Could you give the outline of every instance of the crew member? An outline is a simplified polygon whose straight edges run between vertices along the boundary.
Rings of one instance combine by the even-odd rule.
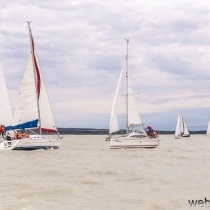
[[[152,136],[153,132],[153,128],[150,126],[147,127],[147,128],[149,132],[148,133],[149,136]]]
[[[0,128],[0,133],[3,137],[5,130],[5,128],[1,123]]]
[[[16,139],[21,139],[21,134],[17,131],[16,130],[14,134],[15,138]]]
[[[29,135],[24,131],[22,131],[22,138],[29,138]]]

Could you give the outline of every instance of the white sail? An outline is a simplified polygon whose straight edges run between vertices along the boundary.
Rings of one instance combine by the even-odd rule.
[[[210,135],[210,118],[209,120],[207,130],[206,135]]]
[[[114,109],[111,116],[110,126],[109,133],[109,134],[119,131],[119,125],[116,111]]]
[[[186,135],[190,134],[189,133],[189,131],[188,130],[185,122],[183,122],[184,126],[183,125],[184,129],[183,133]]]
[[[179,113],[176,126],[175,135],[176,136],[177,136],[181,134],[181,120],[180,115]]]
[[[56,129],[55,123],[52,112],[47,93],[37,56],[31,30],[29,25],[29,32],[31,43],[31,52],[27,66],[25,70],[24,76],[22,84],[19,95],[17,106],[15,111],[13,124],[13,128],[17,128],[21,129],[41,127],[41,130],[47,132],[57,132],[57,127]]]
[[[38,98],[39,107],[41,123],[41,127],[43,131],[57,131],[57,129],[55,123],[55,122],[50,104],[47,92],[45,85],[45,84],[41,70],[38,60],[37,55],[35,50],[34,48],[35,54],[35,56],[39,73],[40,75],[40,92]]]
[[[128,79],[128,118],[127,127],[129,128],[133,128],[135,127],[143,124],[139,114],[138,108],[134,98],[134,95],[131,85],[129,78]]]
[[[183,133],[184,133],[184,122],[182,114],[180,114],[180,132]]]
[[[5,125],[5,127],[6,127],[12,124],[13,118],[11,107],[9,100],[6,84],[5,79],[1,65],[0,66],[0,98],[0,124]]]
[[[182,115],[181,112],[178,116],[176,128],[175,135],[176,136],[189,135],[189,132],[187,128],[186,123],[185,123]]]
[[[117,116],[116,103],[118,95],[119,89],[121,83],[123,72],[124,74],[125,65],[124,63],[122,70],[121,69],[121,73],[117,84],[117,86],[114,98],[112,108],[110,120],[110,125],[109,134],[113,133],[119,130],[119,125]]]
[[[37,102],[36,104],[37,99],[36,86],[34,78],[34,70],[33,63],[32,54],[30,54],[27,65],[25,71],[21,87],[19,92],[18,99],[16,107],[14,114],[13,127],[18,128],[33,128],[38,126],[38,111]]]

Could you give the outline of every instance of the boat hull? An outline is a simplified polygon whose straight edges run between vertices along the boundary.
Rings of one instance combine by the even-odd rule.
[[[111,137],[110,140],[110,149],[127,148],[154,148],[158,146],[159,144],[159,139],[157,138],[141,137],[143,138],[128,137],[124,137],[121,136],[117,137]]]
[[[38,135],[33,135],[33,136],[29,138],[25,138],[16,140],[10,140],[12,141],[5,140],[0,143],[0,150],[29,150],[46,149],[51,149],[49,148],[58,149],[60,146],[60,139],[58,138],[54,138],[49,136],[45,137]]]
[[[186,137],[190,137],[190,134],[185,134],[183,135],[175,135],[175,139],[181,139]]]

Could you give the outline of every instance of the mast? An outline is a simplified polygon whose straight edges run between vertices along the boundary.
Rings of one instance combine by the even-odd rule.
[[[41,123],[40,111],[39,100],[38,86],[37,85],[39,81],[38,80],[36,73],[38,66],[37,68],[37,64],[35,54],[34,42],[32,36],[31,28],[30,27],[30,22],[32,21],[27,21],[29,30],[30,41],[31,49],[33,63],[34,71],[34,75],[36,90],[36,95],[38,111],[38,118],[40,127],[39,128],[40,134],[42,134]]]
[[[126,39],[125,39],[127,44],[126,55],[126,70],[125,75],[126,73],[125,77],[126,75],[126,97],[125,95],[126,99],[126,122],[127,134],[128,132],[129,127],[128,116],[128,48],[129,38],[128,38]]]

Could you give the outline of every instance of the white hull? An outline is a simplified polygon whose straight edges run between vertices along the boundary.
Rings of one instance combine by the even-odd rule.
[[[159,141],[158,137],[154,138],[151,138],[147,136],[141,135],[140,135],[137,133],[131,133],[133,134],[129,134],[121,135],[111,136],[110,141],[110,149],[125,148],[154,148],[158,146],[159,145]]]
[[[32,135],[34,136],[30,136],[30,138],[26,138],[15,140],[10,140],[12,141],[5,140],[1,142],[0,143],[0,150],[27,150],[44,149],[48,149],[52,148],[56,149],[59,148],[60,144],[60,139],[59,137],[55,138],[55,137],[50,136]]]
[[[189,134],[186,134],[182,135],[175,135],[175,139],[181,139],[186,137],[190,137],[190,135]]]

